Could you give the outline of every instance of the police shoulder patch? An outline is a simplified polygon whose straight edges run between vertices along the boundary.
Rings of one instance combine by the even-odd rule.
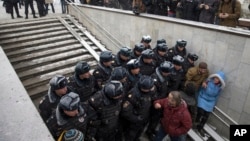
[[[132,94],[128,94],[128,98],[131,98],[132,96]]]
[[[123,103],[123,108],[127,108],[129,104],[129,102],[127,101]]]

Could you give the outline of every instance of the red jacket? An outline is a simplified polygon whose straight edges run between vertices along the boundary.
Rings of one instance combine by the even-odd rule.
[[[163,118],[161,119],[161,123],[165,132],[171,136],[179,136],[183,134],[186,134],[192,126],[192,120],[189,112],[187,108],[187,105],[183,99],[181,103],[178,107],[170,107],[168,104],[168,98],[163,98],[165,99],[160,99],[155,101],[154,103],[159,103],[163,109]]]

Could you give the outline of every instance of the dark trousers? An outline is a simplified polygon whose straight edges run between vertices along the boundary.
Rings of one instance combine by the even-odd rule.
[[[135,141],[139,140],[139,138],[141,135],[145,127],[145,124],[141,123],[141,124],[130,123],[129,127],[128,128],[125,133],[125,141]]]
[[[11,15],[12,19],[14,19],[14,12],[13,7],[15,9],[17,17],[21,15],[19,15],[18,3],[7,2],[6,4],[6,8],[7,10]]]
[[[25,14],[27,18],[28,16],[28,10],[29,6],[30,6],[33,16],[35,16],[35,12],[33,4],[33,0],[25,0]]]
[[[48,14],[48,6],[50,5],[52,9],[52,12],[55,13],[55,9],[54,8],[53,3],[49,3],[51,4],[45,4],[46,6],[46,14]]]
[[[37,4],[38,12],[40,17],[47,15],[46,14],[45,1],[43,0],[37,0]]]
[[[207,121],[209,116],[211,112],[208,112],[203,109],[199,107],[198,106],[197,112],[197,116],[195,122],[197,122],[198,123],[197,128],[200,132],[201,128],[202,130],[204,126]]]

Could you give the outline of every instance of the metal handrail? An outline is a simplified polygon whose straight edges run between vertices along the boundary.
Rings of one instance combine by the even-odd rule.
[[[93,25],[97,27],[99,30],[99,32],[105,33],[103,34],[108,40],[109,38],[109,41],[113,43],[117,48],[121,48],[123,44],[116,38],[112,35],[99,24],[98,22],[91,18],[79,9],[78,6],[75,6],[80,4],[75,3],[70,0],[66,1],[68,5],[72,6],[72,8],[74,8],[80,15],[85,17],[85,18],[89,23],[93,23]],[[81,5],[83,5],[82,3]]]
[[[238,125],[238,123],[230,117],[224,112],[216,106],[215,105],[215,109],[226,118],[231,122],[236,125]],[[212,113],[215,115],[218,115],[213,112]],[[223,121],[225,120],[221,119],[219,119]]]

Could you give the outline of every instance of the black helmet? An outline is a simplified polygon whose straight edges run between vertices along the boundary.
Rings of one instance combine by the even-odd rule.
[[[128,73],[127,74],[127,70],[123,67],[119,66],[121,67],[115,67],[111,74],[111,80],[119,80],[117,81],[121,80],[126,77]]]
[[[137,59],[132,59],[126,64],[128,65],[126,65],[129,70],[134,69],[136,69],[140,67],[139,62],[139,60]]]
[[[157,44],[156,49],[160,51],[166,52],[168,50],[168,46],[164,43],[159,43],[161,44]]]
[[[151,36],[147,35],[145,35],[142,37],[142,41],[148,43],[150,43],[152,39],[151,40]]]
[[[103,62],[107,62],[112,61],[113,57],[112,52],[110,51],[102,51],[100,55],[100,61]]]
[[[123,87],[121,82],[114,80],[111,81],[105,84],[104,88],[103,89],[104,94],[109,98],[114,98],[123,94]]]
[[[154,53],[151,49],[147,49],[143,51],[141,55],[143,58],[151,59],[154,58]]]
[[[79,75],[89,72],[90,68],[90,67],[88,63],[84,61],[81,61],[76,64],[75,71],[76,75]]]
[[[181,47],[185,47],[187,43],[188,42],[182,39],[178,39],[176,42],[177,46]]]
[[[145,50],[145,46],[141,43],[137,43],[139,44],[136,44],[134,50],[138,51],[139,52],[143,52],[141,51]]]
[[[65,95],[61,98],[58,107],[59,105],[59,109],[60,108],[67,111],[72,111],[78,109],[80,105],[80,100],[79,95],[73,92],[71,92]]]
[[[182,56],[178,55],[177,55],[173,57],[173,64],[176,65],[182,66],[183,62],[184,62],[184,58]]]
[[[157,41],[157,45],[160,44],[165,43],[166,45],[166,40],[164,39],[158,39]]]
[[[122,47],[119,52],[121,55],[128,57],[130,57],[131,53],[131,49],[128,47]]]
[[[167,73],[169,73],[172,69],[174,67],[172,63],[168,61],[165,61],[161,63],[159,67],[160,71]]]
[[[139,80],[138,83],[138,87],[141,89],[149,90],[150,89],[154,86],[154,81],[151,77],[146,75],[142,75]]]
[[[65,77],[61,75],[57,75],[55,76],[51,79],[49,83],[51,87],[52,90],[56,90],[66,87],[67,83],[66,77]]]
[[[198,56],[196,54],[188,53],[188,56],[187,57],[191,59],[193,61],[194,61],[198,60]]]

